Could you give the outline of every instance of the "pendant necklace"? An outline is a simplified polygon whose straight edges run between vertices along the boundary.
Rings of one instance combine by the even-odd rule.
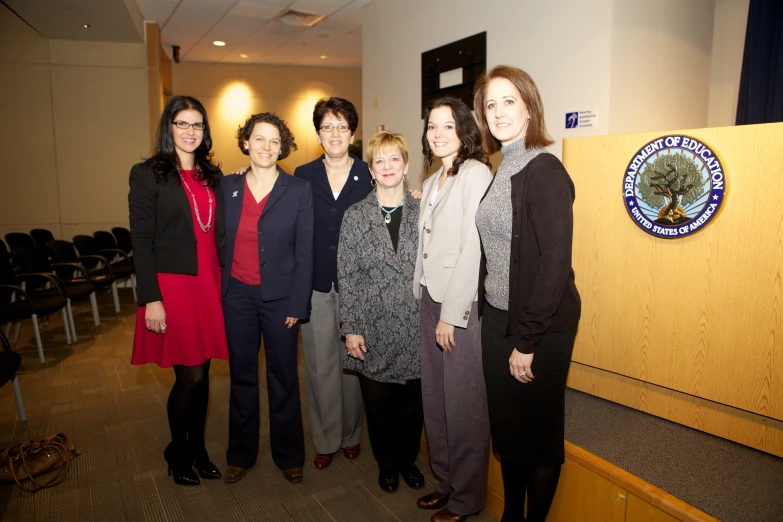
[[[208,196],[208,201],[209,211],[207,223],[204,225],[201,220],[199,210],[194,193],[192,191],[186,182],[184,177],[180,171],[180,176],[183,184],[192,197],[196,218],[199,226],[203,232],[208,232],[211,228],[211,223],[213,211],[212,202],[213,204],[212,194],[207,185],[203,187],[207,190]]]
[[[396,206],[391,210],[386,210],[380,203],[378,200],[378,205],[382,212],[385,214],[384,221],[385,224],[389,224],[391,221],[391,214],[397,210],[403,203],[404,199],[404,193],[402,197]]]

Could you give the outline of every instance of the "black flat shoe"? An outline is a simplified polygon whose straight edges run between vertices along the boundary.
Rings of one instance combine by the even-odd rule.
[[[399,481],[399,476],[397,470],[380,470],[379,475],[378,482],[381,489],[386,492],[394,492],[398,489]]]
[[[424,477],[418,468],[414,465],[408,469],[399,473],[409,488],[414,489],[419,489],[424,487],[425,483]]]
[[[179,485],[189,486],[190,485],[199,485],[200,481],[198,477],[194,472],[189,461],[179,452],[169,444],[164,451],[164,457],[168,464],[168,475],[173,477],[175,483]]]

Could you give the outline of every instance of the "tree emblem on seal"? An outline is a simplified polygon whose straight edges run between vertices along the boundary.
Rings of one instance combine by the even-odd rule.
[[[705,181],[700,172],[700,167],[693,158],[681,153],[658,155],[652,162],[647,161],[637,181],[638,197],[651,207],[655,209],[660,209],[656,223],[669,226],[682,224],[691,220],[682,207],[695,202],[705,191]]]

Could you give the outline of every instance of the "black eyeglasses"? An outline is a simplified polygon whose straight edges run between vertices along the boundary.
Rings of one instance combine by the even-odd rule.
[[[328,124],[320,126],[320,130],[324,132],[329,133],[336,129],[341,133],[349,132],[350,128],[348,125],[339,125],[335,126],[335,125]]]
[[[171,123],[180,129],[187,129],[191,127],[195,130],[205,130],[206,126],[203,122],[193,123],[185,122],[187,121],[178,120]]]

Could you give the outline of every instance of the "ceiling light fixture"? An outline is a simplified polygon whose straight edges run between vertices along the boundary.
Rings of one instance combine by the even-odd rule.
[[[213,45],[220,47],[222,47],[226,45],[226,42],[218,40],[214,41],[213,40]]]
[[[88,29],[92,26],[89,24],[83,24],[82,28],[83,27],[84,29]]]
[[[329,56],[325,55],[320,55],[320,59],[324,60],[325,59]]]
[[[244,59],[248,58],[248,55],[244,53],[243,53],[239,55],[241,59],[242,58]]]

